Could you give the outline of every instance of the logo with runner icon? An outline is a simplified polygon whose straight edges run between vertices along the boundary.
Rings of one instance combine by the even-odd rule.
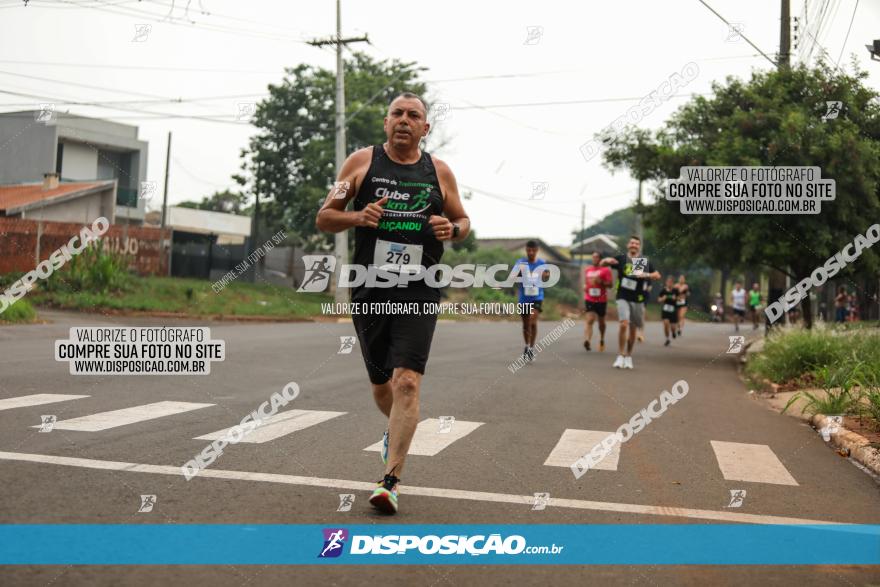
[[[439,433],[443,434],[451,431],[455,420],[455,416],[440,416],[439,421]]]
[[[297,290],[299,292],[320,292],[326,290],[330,282],[330,276],[334,273],[336,264],[336,258],[332,255],[304,255],[303,260],[305,271],[305,275],[302,283]]]
[[[141,504],[138,510],[138,513],[148,513],[152,512],[154,507],[156,503],[157,496],[153,494],[154,495],[141,495]]]
[[[745,337],[741,335],[736,335],[734,336],[729,336],[729,347],[726,352],[729,354],[736,354],[741,353],[743,349],[745,344]]]
[[[352,351],[356,343],[356,336],[340,336],[340,347],[337,354],[351,354]]]
[[[729,504],[724,507],[731,508],[738,508],[742,506],[747,493],[746,490],[733,489],[735,490],[730,490],[730,499]]]
[[[351,510],[355,499],[355,494],[339,494],[340,501],[339,505],[337,509],[338,512],[347,512]]]
[[[342,554],[345,542],[349,535],[347,530],[340,528],[326,528],[322,530],[324,538],[322,550],[317,558],[333,558],[338,557]]]
[[[550,498],[550,494],[546,492],[535,492],[533,500],[532,510],[544,510],[548,504]]]
[[[54,415],[41,415],[41,423],[38,432],[47,433],[52,431],[57,420],[57,417]]]

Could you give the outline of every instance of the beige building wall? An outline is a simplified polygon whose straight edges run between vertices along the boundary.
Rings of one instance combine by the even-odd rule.
[[[81,223],[90,225],[95,219],[102,216],[107,218],[111,224],[115,223],[115,188],[110,187],[102,191],[66,201],[24,211],[20,217],[32,220],[45,220],[49,221]]]

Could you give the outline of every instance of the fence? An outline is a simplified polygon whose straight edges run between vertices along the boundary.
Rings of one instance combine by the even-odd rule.
[[[19,271],[24,272],[29,271],[80,232],[85,225],[76,223],[45,221],[0,217],[0,274]],[[127,254],[131,259],[131,268],[141,275],[167,275],[167,250],[163,245],[163,239],[170,239],[170,230],[163,231],[158,228],[123,225],[111,225],[103,238],[104,246],[113,252]]]

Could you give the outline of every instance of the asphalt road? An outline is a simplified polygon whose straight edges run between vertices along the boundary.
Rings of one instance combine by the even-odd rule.
[[[581,347],[582,322],[540,352],[535,362],[512,373],[508,368],[522,350],[518,322],[440,322],[422,390],[420,420],[455,417],[450,433],[437,434],[434,420],[425,425],[426,443],[440,449],[435,455],[410,455],[403,478],[400,513],[391,519],[371,512],[366,485],[382,477],[378,452],[363,450],[381,439],[385,420],[374,406],[359,351],[339,355],[340,337],[354,333],[350,323],[245,324],[102,317],[49,312],[50,324],[0,327],[0,400],[36,394],[76,394],[86,398],[0,410],[0,523],[222,523],[409,524],[420,523],[625,524],[741,522],[784,523],[788,518],[847,523],[880,523],[880,489],[874,479],[829,448],[812,429],[793,418],[777,415],[752,398],[738,377],[736,359],[726,353],[732,326],[688,323],[684,337],[663,348],[659,323],[648,323],[646,342],[638,344],[633,371],[612,370],[617,324],[609,324],[609,351],[588,353]],[[191,585],[302,584],[460,584],[537,585],[556,584],[747,585],[880,585],[879,567],[682,567],[678,566],[518,567],[277,567],[228,565],[216,567],[5,567],[0,570],[3,585],[148,585],[186,582]],[[212,364],[210,376],[74,376],[54,356],[54,340],[67,337],[70,326],[210,325],[212,338],[225,340],[227,359]],[[102,467],[107,462],[179,467],[211,442],[194,438],[232,426],[292,380],[302,392],[286,409],[338,413],[267,442],[230,445],[205,473],[189,481],[165,470],[125,470],[126,465]],[[557,448],[566,431],[612,432],[679,380],[687,381],[690,393],[620,448],[616,468],[593,470],[577,480],[568,467],[544,464],[552,454],[567,462]],[[212,405],[97,431],[63,429],[67,420],[164,401]],[[48,413],[57,417],[56,429],[43,434],[35,428]],[[142,493],[157,496],[153,512],[138,512]],[[546,509],[534,509],[530,499],[537,491],[551,495]],[[351,511],[339,512],[340,492],[356,495]],[[747,491],[740,508],[729,507],[732,489]],[[539,338],[559,323],[540,323]]]

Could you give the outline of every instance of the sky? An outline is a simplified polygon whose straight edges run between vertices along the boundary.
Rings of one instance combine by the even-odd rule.
[[[570,245],[572,231],[580,227],[583,203],[587,225],[635,201],[637,183],[625,172],[610,173],[597,156],[587,161],[580,147],[677,72],[687,80],[670,99],[636,122],[638,127],[656,129],[693,94],[708,94],[712,83],[774,66],[699,0],[624,0],[616,2],[477,2],[411,3],[345,0],[341,9],[344,36],[368,35],[371,43],[352,45],[378,59],[395,58],[423,65],[431,102],[449,104],[445,118],[434,125],[447,142],[435,154],[452,166],[462,193],[471,192],[464,204],[479,237],[539,237],[552,244]],[[310,46],[306,41],[335,34],[335,1],[229,0],[30,0],[0,0],[0,112],[37,108],[39,103],[53,102],[58,110],[138,125],[140,138],[149,142],[147,180],[164,182],[167,133],[173,133],[168,202],[200,199],[217,190],[237,187],[230,177],[240,170],[240,153],[256,130],[238,112],[267,95],[267,86],[282,81],[284,68],[307,63],[335,70],[335,50]],[[865,0],[792,0],[791,15],[799,18],[800,38],[792,63],[813,62],[822,52],[848,68],[852,53],[870,76],[866,84],[880,92],[880,61],[871,61],[865,46],[880,32],[880,2]],[[704,0],[772,60],[778,50],[780,2],[776,0]],[[72,104],[68,102],[104,103],[101,107]]]

